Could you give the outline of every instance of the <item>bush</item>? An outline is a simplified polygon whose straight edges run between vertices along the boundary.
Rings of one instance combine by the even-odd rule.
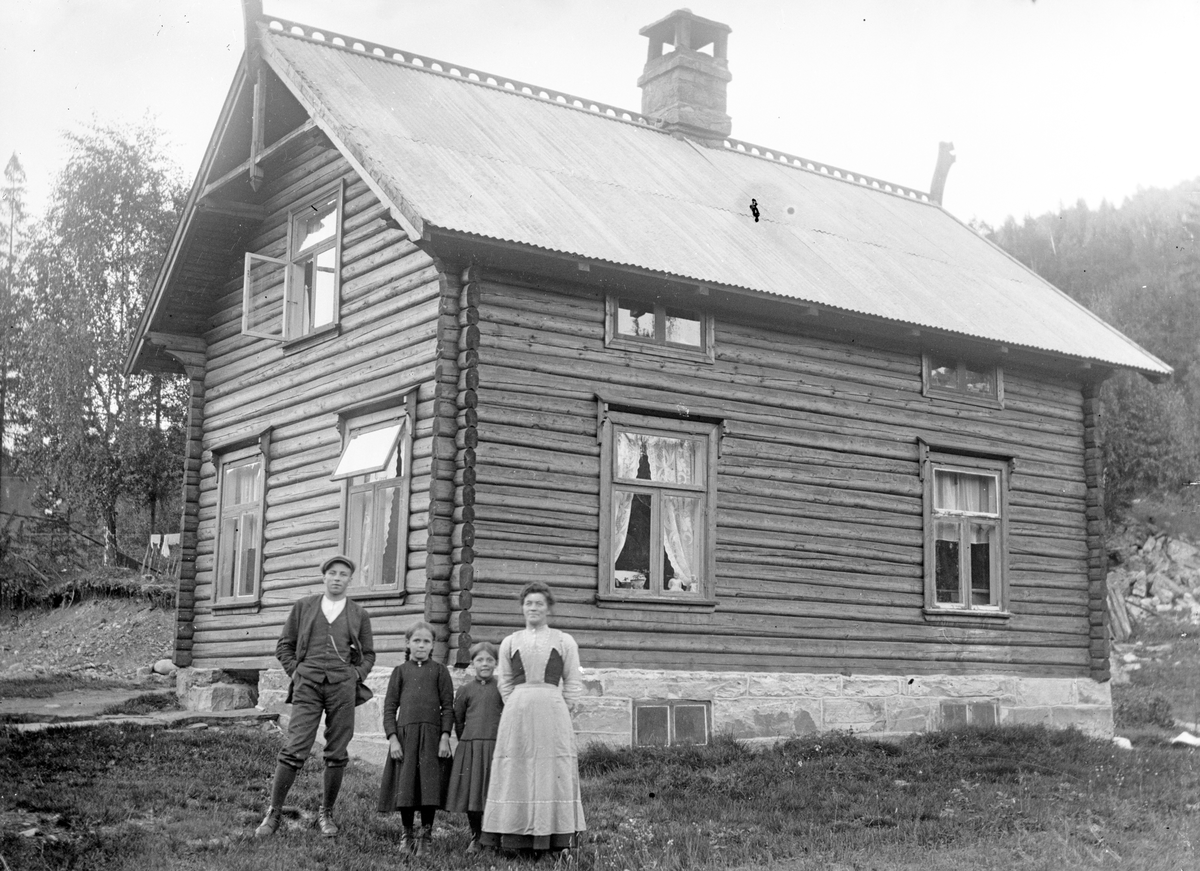
[[[1175,724],[1170,701],[1159,693],[1142,688],[1130,687],[1124,690],[1121,699],[1114,704],[1114,725],[1118,728],[1128,728],[1154,726],[1169,729],[1173,728]]]

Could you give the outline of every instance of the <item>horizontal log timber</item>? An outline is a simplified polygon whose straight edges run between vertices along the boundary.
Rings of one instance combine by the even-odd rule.
[[[419,312],[411,327],[398,332],[387,322],[344,339],[331,340],[331,347],[322,348],[323,359],[315,359],[302,369],[308,379],[305,383],[293,384],[287,376],[301,362],[283,358],[273,364],[266,363],[264,358],[281,353],[270,349],[263,351],[264,357],[253,378],[248,377],[227,392],[214,382],[205,417],[210,421],[237,410],[236,402],[248,406],[264,405],[268,408],[296,404],[310,398],[316,389],[337,382],[339,377],[345,382],[366,381],[380,371],[394,372],[404,367],[396,364],[406,361],[421,363],[428,361],[431,378],[436,323],[423,319],[424,312]],[[281,386],[280,380],[287,380],[287,386]],[[330,354],[334,347],[340,353]]]
[[[853,558],[763,547],[745,547],[736,542],[723,542],[719,539],[715,552],[718,566],[727,561],[768,566],[778,566],[799,570],[841,571],[856,574],[873,574],[891,577],[923,577],[923,566],[919,563],[882,562],[861,558]]]
[[[574,606],[556,606],[555,627],[572,634],[580,645],[600,649],[637,649],[644,651],[689,653],[698,650],[779,655],[803,651],[807,658],[823,658],[831,665],[840,659],[877,658],[896,662],[921,661],[989,663],[1083,665],[1087,657],[1087,646],[1078,646],[1079,638],[1065,633],[1061,643],[1038,641],[1028,644],[1007,643],[1008,635],[990,630],[954,629],[953,642],[894,641],[891,625],[882,633],[878,625],[870,624],[872,635],[864,638],[842,636],[820,628],[824,621],[815,621],[814,634],[799,639],[793,634],[768,634],[740,628],[729,635],[714,631],[688,631],[679,624],[665,623],[655,628],[653,646],[647,643],[647,631],[628,631],[608,620],[574,615]],[[512,626],[515,622],[509,612],[490,613],[490,604],[478,596],[473,611],[477,634],[492,626]],[[957,638],[968,633],[991,633],[990,642],[967,643]]]
[[[537,435],[532,435],[522,447],[498,444],[489,440],[480,444],[476,451],[476,463],[481,467],[488,465],[541,473],[554,473],[589,477],[599,477],[598,447],[595,454],[583,455],[567,454],[560,451],[541,449]]]
[[[847,397],[802,392],[782,382],[778,389],[741,387],[734,373],[712,372],[697,375],[691,364],[643,366],[638,368],[606,366],[606,355],[540,346],[535,354],[517,344],[486,335],[487,359],[504,359],[505,366],[565,379],[576,379],[604,392],[604,386],[633,395],[658,395],[656,402],[669,407],[679,405],[682,397],[694,398],[698,404],[718,402],[720,407],[750,406],[747,411],[757,413],[765,404],[778,412],[830,416],[837,419],[898,427],[907,432],[953,430],[962,436],[987,439],[997,429],[990,413],[986,419],[973,419],[956,408],[948,409],[930,406],[924,401],[891,405]],[[1066,449],[1078,445],[1081,429],[1032,420],[1008,422],[1008,426],[1025,434],[1032,442]],[[498,373],[494,366],[481,364],[481,383],[487,385]],[[501,383],[512,384],[511,378]]]
[[[923,529],[913,527],[903,528],[873,523],[870,517],[845,517],[821,520],[806,516],[791,515],[783,516],[769,512],[733,509],[719,504],[717,512],[718,537],[739,537],[742,530],[754,533],[770,533],[802,540],[815,535],[843,540],[875,544],[892,544],[904,547],[922,546]]]
[[[360,383],[327,393],[323,385],[316,385],[312,399],[295,405],[281,404],[278,409],[262,408],[248,408],[246,417],[230,416],[224,428],[213,428],[205,433],[206,449],[258,436],[267,425],[286,425],[298,420],[326,414],[336,414],[338,410],[392,397],[397,397],[414,388],[420,389],[431,373],[432,365],[421,364],[409,369],[402,365],[368,373],[357,373],[364,376]],[[327,419],[327,426],[337,423]]]
[[[813,569],[794,569],[789,567],[721,561],[717,567],[717,598],[729,597],[814,599],[845,603],[849,606],[858,603],[919,604],[923,601],[923,585],[914,577],[893,577],[889,575],[869,574]],[[917,603],[913,597],[917,597],[922,601]]]
[[[532,527],[514,523],[481,523],[479,542],[541,544],[561,544],[577,547],[594,548],[598,546],[599,533],[594,530],[586,530],[543,527]]]
[[[552,510],[542,510],[524,506],[510,505],[499,499],[494,506],[483,511],[486,516],[475,522],[479,524],[487,524],[488,528],[506,529],[513,525],[519,525],[527,527],[545,527],[558,530],[570,530],[597,531],[597,515],[556,512]],[[477,531],[483,527],[477,524]],[[490,506],[493,502],[483,503]]]
[[[452,591],[457,591],[468,592],[473,588],[475,576],[473,563],[471,564],[462,564],[454,565],[450,574],[450,587]],[[462,606],[469,607],[469,604]]]

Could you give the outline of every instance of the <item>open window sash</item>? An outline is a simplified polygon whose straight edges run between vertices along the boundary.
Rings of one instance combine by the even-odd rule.
[[[243,287],[244,291],[242,329],[243,334],[282,342],[284,338],[285,308],[288,302],[286,292],[288,261],[248,252],[245,254]]]
[[[405,420],[399,420],[380,427],[360,430],[352,433],[343,451],[331,480],[342,480],[363,475],[374,474],[390,467],[394,460],[405,424]]]

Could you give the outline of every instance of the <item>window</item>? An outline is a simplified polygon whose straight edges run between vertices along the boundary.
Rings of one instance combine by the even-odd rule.
[[[935,611],[971,612],[980,615],[1006,610],[1005,568],[1006,562],[1006,528],[1005,519],[1008,467],[1006,461],[930,452],[925,460],[926,546],[926,608]]]
[[[602,516],[604,520],[600,596],[681,604],[711,602],[714,596],[712,545],[715,536],[713,511],[717,449],[717,428],[715,424],[611,411],[603,427]]]
[[[676,700],[649,700],[634,702],[634,746],[661,746],[687,744],[696,745],[708,744],[711,731],[711,703],[704,701]]]
[[[407,559],[411,442],[407,409],[390,408],[343,419],[343,450],[332,478],[344,482],[345,494],[344,552],[358,564],[351,589],[382,592],[403,591]]]
[[[995,406],[1003,403],[1003,384],[1002,371],[999,366],[984,364],[944,355],[926,354],[923,358],[923,391],[925,395],[944,396]]]
[[[339,317],[341,238],[343,188],[339,185],[305,201],[289,211],[286,257],[282,259],[246,252],[244,267],[243,333],[280,341],[291,341],[336,327]]]
[[[257,602],[260,595],[262,560],[264,485],[264,453],[258,446],[230,453],[221,458],[218,465],[218,534],[216,542],[215,604],[240,604]]]
[[[712,320],[709,316],[690,309],[645,302],[610,295],[607,299],[606,345],[610,346],[691,359],[712,360]]]

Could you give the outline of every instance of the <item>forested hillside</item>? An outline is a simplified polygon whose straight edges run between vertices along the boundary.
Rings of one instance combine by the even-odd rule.
[[[1200,178],[1166,190],[1141,190],[1118,207],[1104,202],[1095,210],[1082,203],[1018,222],[1010,218],[998,229],[984,228],[985,234],[1002,248],[1175,368],[1174,379],[1156,387],[1141,376],[1122,372],[1109,380],[1103,390],[1106,450],[1106,501],[1110,515],[1120,513],[1136,496],[1160,489],[1178,489],[1200,478],[1200,188]]]

